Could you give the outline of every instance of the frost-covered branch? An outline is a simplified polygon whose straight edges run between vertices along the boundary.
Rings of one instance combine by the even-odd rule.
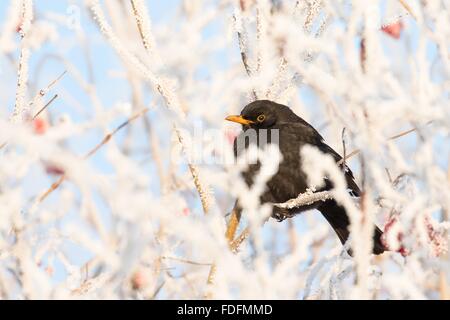
[[[150,82],[163,97],[167,107],[173,110],[182,119],[186,118],[181,106],[180,101],[167,81],[155,75],[123,46],[118,38],[113,32],[106,20],[103,12],[97,0],[88,0],[88,3],[102,31],[117,51],[123,58],[125,62],[129,63],[137,69],[146,80]],[[192,176],[195,185],[199,194],[205,215],[208,213],[213,200],[209,186],[203,180],[200,176],[199,169],[193,164],[189,162],[188,166]],[[141,25],[143,37],[146,46],[150,46],[148,42],[151,37],[149,20],[147,13],[138,13],[138,21]],[[181,133],[175,124],[174,129],[184,152],[190,152],[185,144]],[[142,5],[139,7],[135,7],[138,11],[146,8]]]
[[[33,18],[33,0],[22,0],[22,11],[21,22],[19,27],[19,31],[22,39],[17,78],[17,87],[15,105],[11,118],[11,122],[18,122],[22,121],[23,112],[26,110],[26,103],[25,101],[27,93],[27,89],[29,68],[29,61],[31,53],[31,50],[29,46],[28,36],[31,26]]]
[[[298,197],[294,199],[291,199],[283,203],[279,203],[273,204],[276,206],[282,208],[291,209],[310,205],[320,201],[325,201],[333,198],[333,191],[328,191],[314,192],[308,189],[308,191],[304,193],[298,195]]]

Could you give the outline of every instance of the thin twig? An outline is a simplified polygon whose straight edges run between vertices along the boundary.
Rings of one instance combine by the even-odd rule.
[[[208,285],[212,285],[214,282],[215,275],[217,270],[217,267],[215,263],[213,264],[212,264],[208,275],[207,282]],[[205,298],[211,298],[211,293],[209,292],[207,292],[205,296]]]
[[[173,257],[166,257],[164,256],[160,258],[163,259],[168,260],[172,260],[188,264],[202,266],[210,266],[213,264],[209,263],[203,263],[197,262],[190,260],[181,258]]]
[[[58,94],[55,94],[52,99],[43,106],[32,118],[32,120],[36,119],[54,100],[58,97]]]
[[[408,13],[416,20],[417,20],[417,18],[415,14],[413,12],[411,8],[408,3],[404,0],[398,0],[399,2]]]
[[[165,284],[165,281],[163,281],[156,289],[150,298],[151,299],[155,299],[158,294],[161,290]]]
[[[33,99],[29,104],[30,107],[35,104],[37,100],[44,96],[50,89],[60,81],[67,72],[67,70],[64,70],[62,73],[49,83],[46,87],[42,89],[37,93]]]
[[[23,113],[26,107],[25,102],[27,92],[29,73],[28,75],[29,65],[29,61],[31,54],[31,50],[29,45],[28,36],[29,30],[30,30],[33,18],[33,4],[32,0],[24,0],[22,3],[22,8],[21,23],[19,27],[21,38],[21,48],[19,60],[19,65],[17,75],[17,84],[15,104],[13,112],[10,120],[14,123],[23,121]]]
[[[50,186],[38,199],[38,203],[40,203],[45,200],[46,197],[51,193],[58,188],[65,179],[65,174],[62,174],[59,179]]]
[[[313,2],[307,2],[308,10],[304,25],[304,27],[305,31],[310,32],[312,27],[314,23],[315,18],[316,18],[321,10],[322,6],[322,5],[321,1],[315,1]]]
[[[387,141],[394,140],[404,136],[410,133],[417,131],[417,128],[413,128],[395,135],[388,138]],[[360,149],[356,149],[349,153],[346,157],[346,159],[348,159],[359,153],[360,153]],[[343,163],[344,159],[342,159],[336,163],[339,164],[337,165],[341,165]]]
[[[389,136],[388,140],[394,140],[401,137],[406,135],[415,131],[417,131],[416,127],[406,131],[390,137]]]
[[[346,169],[346,149],[345,136],[345,132],[346,128],[345,127],[342,129],[341,140],[342,138],[343,154],[342,162],[343,166],[342,166],[345,173]]]
[[[230,248],[232,252],[236,253],[239,247],[248,237],[250,233],[250,230],[247,226],[236,239],[231,242],[230,247]]]
[[[236,231],[240,221],[241,215],[237,208],[235,207],[232,212],[228,223],[227,228],[225,235],[226,238],[229,244],[233,242]]]
[[[144,109],[139,111],[132,116],[127,120],[114,129],[114,130],[106,135],[100,143],[87,153],[84,157],[85,159],[91,156],[95,153],[112,138],[112,136],[116,134],[118,131],[125,127],[133,121],[138,118],[145,114],[150,109],[146,108]]]
[[[150,44],[143,29],[142,22],[142,17],[139,10],[137,6],[139,5],[136,0],[130,0],[131,3],[134,15],[136,19],[136,23],[138,27],[139,32],[145,49],[148,50],[150,50]]]
[[[388,168],[385,168],[385,171],[387,175],[388,179],[391,184],[393,184],[393,180]]]
[[[246,49],[246,45],[243,34],[241,31],[237,31],[238,42],[240,51],[241,59],[244,66],[244,68],[246,72],[249,77],[252,77],[252,71],[249,64],[248,59],[247,51]],[[256,100],[257,98],[257,94],[255,89],[252,89],[252,94],[254,99]],[[233,17],[234,19],[236,25],[237,23],[237,19],[235,15]]]
[[[150,28],[150,19],[146,15],[146,10],[144,3],[140,0],[130,0],[138,29],[145,49],[146,49],[150,54],[152,50],[154,45],[153,43],[154,41],[151,35]]]
[[[64,77],[67,72],[67,70],[64,70],[60,75],[49,84],[45,90],[46,91],[48,91],[50,89],[58,82]]]

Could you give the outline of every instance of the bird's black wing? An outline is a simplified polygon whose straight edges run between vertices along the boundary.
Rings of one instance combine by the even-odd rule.
[[[342,158],[338,153],[325,143],[323,137],[310,125],[303,121],[291,123],[279,127],[286,131],[280,136],[280,144],[288,143],[292,140],[300,141],[299,146],[307,144],[315,146],[324,153],[331,155],[339,166],[344,169],[347,185],[352,195],[359,196],[361,192],[355,180],[351,170],[345,165],[340,163]],[[348,216],[344,207],[339,204],[335,200],[331,199],[321,203],[316,207],[322,214],[330,224],[338,236],[343,245],[345,244],[350,234],[349,227],[350,221]],[[383,233],[378,227],[374,225],[373,242],[373,248],[372,252],[375,254],[380,254],[387,250],[383,243],[382,238]],[[332,187],[330,182],[326,180],[325,190]],[[287,141],[281,141],[282,137],[288,137]],[[352,250],[349,248],[349,254],[352,255]]]
[[[356,196],[360,196],[361,192],[356,182],[352,172],[350,168],[346,164],[342,163],[342,158],[335,150],[325,143],[323,138],[316,129],[315,129],[309,124],[307,122],[300,118],[301,121],[294,123],[279,124],[281,129],[289,131],[290,135],[294,134],[304,144],[308,144],[316,147],[323,153],[331,155],[334,159],[336,163],[339,163],[339,167],[343,169],[348,187],[351,191],[352,195]]]
[[[327,154],[331,154],[337,163],[339,163],[339,167],[344,171],[345,179],[346,177],[347,186],[351,191],[352,195],[356,196],[360,196],[361,192],[357,184],[356,183],[354,176],[350,168],[342,161],[343,159],[340,155],[329,146],[326,143],[322,142],[318,147],[322,152]]]

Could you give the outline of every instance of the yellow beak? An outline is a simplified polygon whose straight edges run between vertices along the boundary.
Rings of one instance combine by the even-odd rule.
[[[225,118],[225,120],[226,120],[238,123],[245,125],[248,125],[254,123],[253,121],[245,119],[242,116],[238,115],[232,115]]]

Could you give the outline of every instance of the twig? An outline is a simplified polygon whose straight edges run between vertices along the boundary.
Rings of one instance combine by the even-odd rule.
[[[51,193],[58,188],[65,179],[65,174],[63,174],[59,179],[50,186],[38,199],[38,203],[40,203],[45,200],[46,197]]]
[[[413,132],[417,131],[417,128],[413,128],[395,135],[388,138],[387,141],[394,140],[406,135]],[[360,153],[360,149],[355,149],[346,156],[346,159],[348,159],[359,153]],[[336,163],[339,165],[341,165],[344,161],[344,159],[342,159]]]
[[[227,229],[225,235],[226,238],[230,245],[233,242],[236,231],[240,221],[241,215],[237,208],[236,209],[236,205],[231,214],[231,216],[227,226]]]
[[[50,83],[44,90],[47,91],[50,89],[58,82],[64,77],[67,72],[67,70],[64,70],[61,74]],[[43,95],[46,93],[42,93],[42,89],[41,91],[41,95]]]
[[[29,103],[27,108],[30,108],[38,103],[39,100],[46,95],[49,90],[60,81],[67,72],[67,70],[64,70],[63,72],[48,84],[45,88],[41,89]],[[56,99],[58,95],[55,95],[50,101],[33,116],[33,120],[43,111]]]
[[[346,167],[346,149],[345,136],[345,132],[346,128],[344,127],[342,130],[341,138],[342,140],[343,151],[342,166],[345,173]]]
[[[42,89],[37,93],[33,99],[29,104],[29,108],[30,107],[37,103],[36,102],[48,92],[56,83],[60,81],[67,72],[67,70],[64,70],[60,75],[49,83],[46,87]]]
[[[88,280],[84,282],[77,288],[71,291],[72,296],[73,295],[80,296],[88,293],[92,290],[98,288],[106,282],[110,276],[104,273],[102,273],[96,277]]]
[[[52,99],[43,106],[32,118],[32,120],[36,119],[54,100],[58,97],[58,94],[55,94]]]
[[[130,0],[135,18],[144,47],[149,53],[154,53],[152,52],[154,45],[154,40],[151,34],[151,29],[150,20],[146,12],[145,4],[140,0]]]
[[[22,117],[23,112],[25,109],[25,100],[27,91],[28,77],[28,67],[29,60],[31,53],[28,43],[28,37],[27,37],[33,18],[33,4],[32,0],[24,0],[22,3],[22,22],[19,28],[21,36],[21,49],[19,61],[19,65],[17,75],[17,86],[15,104],[13,112],[11,119],[12,122],[20,122],[23,120]]]
[[[265,64],[264,53],[263,43],[266,42],[267,25],[266,16],[269,15],[269,9],[267,8],[267,4],[265,0],[257,0],[256,3],[256,73],[259,75],[264,64]]]
[[[181,258],[173,257],[164,257],[164,256],[160,258],[163,259],[168,260],[172,260],[188,264],[202,266],[210,266],[213,264],[209,263],[203,263],[197,262],[190,260]]]
[[[240,51],[241,59],[244,66],[244,68],[246,72],[249,77],[252,77],[252,71],[249,64],[248,59],[246,47],[246,45],[243,34],[241,31],[237,30],[237,34],[239,47]],[[252,94],[254,99],[256,100],[257,98],[256,90],[252,88]],[[234,17],[235,27],[237,24],[237,18],[234,14],[233,19]]]
[[[237,32],[238,40],[241,57],[242,62],[244,66],[244,68],[248,76],[250,77],[252,76],[252,72],[248,63],[248,59],[246,51],[246,47],[245,42],[243,38],[242,32],[238,31]],[[234,15],[234,19],[236,20],[236,18]]]
[[[311,31],[311,28],[315,19],[318,15],[322,7],[322,5],[321,1],[315,1],[311,2],[306,2],[308,7],[308,10],[304,25],[304,29],[308,32]]]
[[[161,290],[165,284],[165,281],[163,281],[156,289],[150,298],[151,299],[155,299],[158,294]]]
[[[398,0],[399,2],[408,13],[416,20],[417,20],[417,18],[415,14],[413,12],[411,8],[408,3],[404,0]]]
[[[236,253],[239,247],[248,237],[250,233],[250,230],[247,226],[236,239],[231,242],[230,247],[231,251],[234,253]]]
[[[394,140],[401,137],[406,135],[415,131],[417,131],[416,127],[406,131],[390,137],[389,136],[388,140]]]
[[[208,275],[207,282],[208,285],[212,285],[214,282],[215,275],[217,270],[217,267],[215,263],[213,264],[212,264]],[[211,293],[209,292],[208,291],[204,297],[208,299],[211,298]]]
[[[121,124],[117,127],[111,132],[106,135],[101,142],[90,151],[84,156],[85,159],[93,155],[99,149],[111,139],[113,135],[114,135],[120,130],[125,127],[133,121],[138,118],[145,114],[150,109],[146,108],[144,109],[139,111],[132,116],[126,121]]]
[[[387,175],[388,179],[391,184],[393,184],[393,180],[388,168],[385,168],[385,171]]]
[[[361,40],[360,43],[360,62],[361,70],[363,74],[366,73],[367,69],[367,47],[365,35],[363,35]]]

